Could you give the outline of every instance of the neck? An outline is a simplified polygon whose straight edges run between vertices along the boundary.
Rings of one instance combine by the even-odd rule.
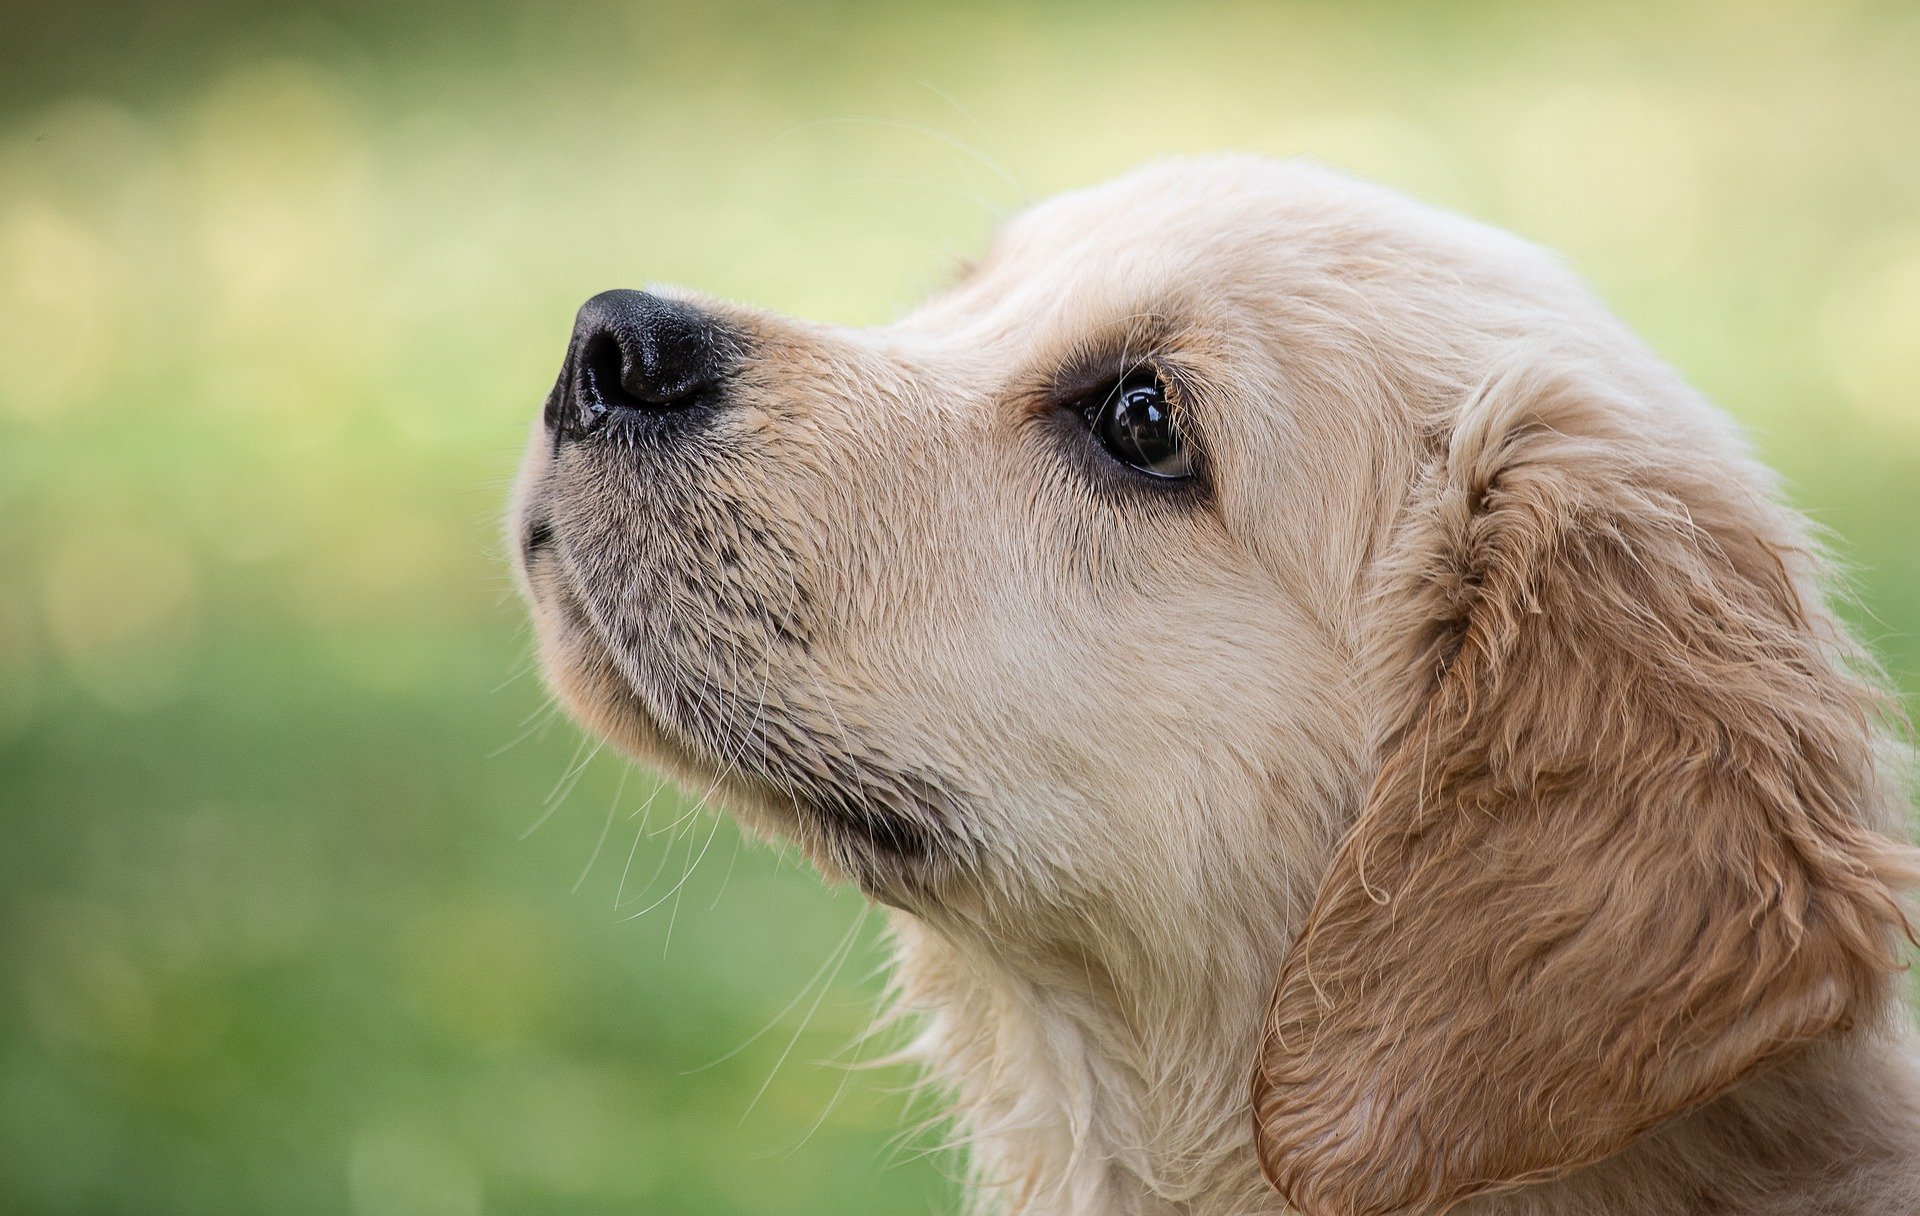
[[[1118,974],[1092,957],[1030,957],[1011,967],[1002,944],[934,930],[904,913],[894,918],[902,1006],[924,1022],[911,1052],[952,1095],[958,1139],[968,1151],[978,1211],[1025,1216],[1246,1216],[1284,1211],[1256,1169],[1246,1102],[1250,1071],[1271,975],[1255,958],[1185,958],[1153,975]],[[1902,1010],[1893,1008],[1884,1029],[1821,1045],[1647,1136],[1624,1154],[1561,1180],[1481,1198],[1458,1209],[1460,1216],[1681,1216],[1722,1212],[1769,1216],[1920,1211],[1920,1056]],[[1158,1004],[1142,993],[1171,994]]]
[[[1017,976],[996,944],[938,932],[906,916],[894,917],[902,1009],[923,1019],[912,1053],[952,1095],[958,1140],[966,1147],[979,1211],[1038,1216],[1193,1216],[1270,1210],[1274,1204],[1254,1165],[1246,1107],[1249,1067],[1267,995],[1258,985],[1223,985],[1223,975],[1249,971],[1223,960],[1182,959],[1186,975],[1124,976],[1090,958],[1025,958]],[[1172,994],[1166,1002],[1143,998],[1147,993]]]

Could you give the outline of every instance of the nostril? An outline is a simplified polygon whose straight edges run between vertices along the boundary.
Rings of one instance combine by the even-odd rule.
[[[591,337],[583,354],[583,368],[586,380],[586,406],[596,414],[612,408],[645,409],[650,404],[629,388],[625,382],[626,360],[619,341],[613,333],[604,330]]]
[[[634,291],[609,291],[589,299],[577,315],[569,353],[545,410],[546,423],[559,439],[586,434],[617,413],[628,416],[691,412],[719,403],[733,339],[717,320],[691,305]]]

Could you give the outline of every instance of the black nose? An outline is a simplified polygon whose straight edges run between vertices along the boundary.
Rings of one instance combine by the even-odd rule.
[[[623,410],[656,415],[708,405],[715,399],[724,371],[725,336],[719,322],[693,306],[638,291],[613,289],[590,298],[578,312],[565,364],[544,409],[546,424],[559,436],[586,434]]]

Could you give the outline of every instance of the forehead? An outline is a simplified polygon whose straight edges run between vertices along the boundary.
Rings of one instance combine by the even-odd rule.
[[[994,328],[994,322],[1029,329],[1035,318],[1067,304],[1085,305],[1082,295],[1135,296],[1134,306],[1145,304],[1144,297],[1199,278],[1248,222],[1234,216],[1248,207],[1244,189],[1226,198],[1168,166],[1094,187],[1059,195],[1007,221],[957,285],[930,301],[906,323],[914,329]]]
[[[1176,251],[1197,259],[1234,247],[1279,218],[1286,198],[1270,174],[1252,166],[1223,166],[1201,162],[1162,164],[1092,188],[1062,194],[1011,220],[997,237],[981,268],[988,273],[1016,266],[1036,267],[1052,261],[1080,262],[1089,256],[1104,259],[1110,269],[1144,259],[1160,262]]]
[[[1391,258],[1395,243],[1419,237],[1425,210],[1394,195],[1309,164],[1234,156],[1161,162],[1102,185],[1057,196],[1007,222],[959,284],[929,301],[899,328],[976,347],[1119,323],[1132,315],[1203,317],[1300,292]]]

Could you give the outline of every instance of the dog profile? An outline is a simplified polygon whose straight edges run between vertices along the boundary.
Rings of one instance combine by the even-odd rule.
[[[608,292],[585,305],[521,473],[511,534],[549,683],[588,729],[723,799],[751,829],[795,841],[819,870],[889,907],[900,1007],[919,1022],[913,1051],[949,1093],[980,1211],[1075,1216],[1489,1213],[1632,1216],[1920,1213],[1920,1049],[1902,998],[1903,893],[1920,875],[1907,835],[1906,757],[1893,701],[1836,615],[1819,547],[1732,427],[1544,253],[1516,238],[1310,164],[1228,156],[1161,163],[1018,215],[959,281],[892,326],[853,331],[681,293]]]

